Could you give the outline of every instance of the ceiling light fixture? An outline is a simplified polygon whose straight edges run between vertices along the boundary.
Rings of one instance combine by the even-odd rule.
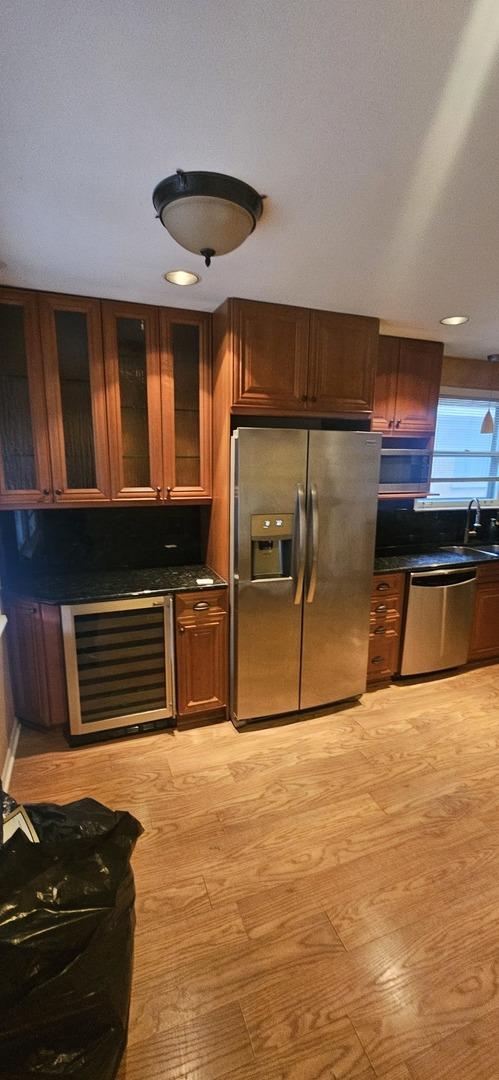
[[[200,276],[191,271],[179,269],[180,270],[172,270],[164,273],[163,278],[168,282],[180,286],[187,286],[197,284],[200,280]]]
[[[219,173],[198,171],[188,172],[178,169],[175,174],[159,182],[153,191],[153,203],[158,217],[173,239],[188,251],[202,255],[208,267],[213,257],[228,253],[242,244],[254,229],[262,213],[264,196],[260,196],[257,191],[241,180]]]
[[[440,323],[446,325],[452,326],[456,326],[464,324],[469,321],[469,316],[451,316],[440,319]]]

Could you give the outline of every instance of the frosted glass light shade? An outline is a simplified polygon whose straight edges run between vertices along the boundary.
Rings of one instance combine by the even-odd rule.
[[[250,214],[242,207],[225,199],[198,195],[176,200],[165,207],[160,216],[164,226],[173,238],[183,247],[189,251],[198,254],[205,249],[211,249],[218,255],[226,254],[241,245],[253,230],[253,220]]]

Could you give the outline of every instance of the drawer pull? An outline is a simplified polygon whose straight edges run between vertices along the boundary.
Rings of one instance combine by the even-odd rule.
[[[377,656],[371,659],[371,664],[378,665],[383,663],[385,659],[381,656]]]
[[[388,583],[386,582],[379,582],[376,587],[377,591],[387,591],[390,587]]]
[[[386,633],[386,628],[382,626],[381,627],[377,627],[374,631],[375,636],[376,635],[382,635]]]
[[[386,604],[380,604],[376,606],[375,611],[378,612],[386,612],[388,609]]]
[[[197,611],[201,611],[208,610],[210,606],[208,602],[198,602],[193,605],[193,610]]]

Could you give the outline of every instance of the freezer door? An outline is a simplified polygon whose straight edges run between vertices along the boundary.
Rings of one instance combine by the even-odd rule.
[[[239,428],[232,439],[232,512],[231,535],[232,564],[231,585],[232,618],[231,623],[231,710],[235,724],[299,709],[300,668],[303,577],[305,554],[305,499],[308,432],[299,430]],[[257,576],[265,573],[265,524],[267,520],[271,533],[280,520],[287,535],[292,532],[293,539],[287,542],[283,561],[275,560],[270,549],[269,577]]]
[[[365,691],[368,653],[370,599],[372,583],[381,441],[381,436],[371,433],[310,431],[309,438],[308,478],[307,488],[308,548],[305,586],[300,707],[305,709],[358,696]]]

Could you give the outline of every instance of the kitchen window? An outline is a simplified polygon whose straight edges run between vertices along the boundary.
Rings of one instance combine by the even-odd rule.
[[[443,388],[438,407],[430,489],[427,497],[415,501],[415,509],[422,510],[466,507],[471,498],[478,497],[484,506],[499,507],[499,392],[478,391]],[[493,420],[487,425],[494,429],[488,433],[481,430],[488,412]]]

